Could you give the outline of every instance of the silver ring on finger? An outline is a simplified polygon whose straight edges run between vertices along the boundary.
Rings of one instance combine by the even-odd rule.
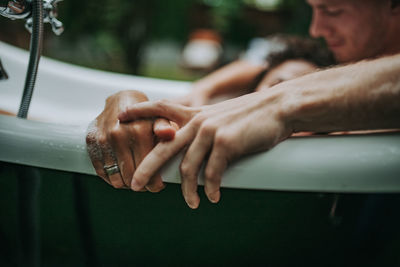
[[[105,165],[104,168],[105,173],[106,171],[107,176],[110,176],[117,173],[120,173],[120,170],[118,164],[114,164],[112,165]]]

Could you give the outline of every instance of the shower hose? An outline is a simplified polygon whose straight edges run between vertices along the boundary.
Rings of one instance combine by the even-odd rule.
[[[39,201],[40,175],[38,170],[31,167],[19,166],[17,171],[18,179],[18,200],[19,228],[20,255],[18,264],[21,266],[40,266],[40,243],[39,220]],[[32,14],[33,24],[30,42],[30,56],[25,81],[24,89],[17,117],[26,119],[27,117],[36,80],[41,53],[43,40],[43,0],[32,0]]]

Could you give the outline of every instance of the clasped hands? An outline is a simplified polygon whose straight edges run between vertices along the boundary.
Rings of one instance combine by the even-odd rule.
[[[163,189],[164,185],[158,171],[168,160],[179,152],[184,150],[184,155],[180,165],[182,195],[189,207],[193,209],[199,207],[200,199],[197,191],[200,168],[205,162],[204,177],[204,190],[207,197],[212,203],[217,203],[221,198],[220,188],[222,176],[229,163],[243,155],[268,149],[289,136],[292,132],[291,128],[283,122],[284,113],[279,112],[275,105],[278,94],[271,96],[267,100],[260,98],[257,92],[216,104],[197,107],[188,107],[169,101],[148,102],[146,96],[136,91],[125,91],[109,97],[104,110],[89,128],[87,136],[88,151],[97,174],[108,183],[117,188],[130,188],[135,191],[146,191],[157,192]],[[108,176],[103,167],[118,164],[120,172]],[[178,127],[174,127],[173,123],[177,123]]]

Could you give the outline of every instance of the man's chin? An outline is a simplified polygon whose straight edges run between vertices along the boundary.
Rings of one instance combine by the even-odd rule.
[[[340,51],[332,51],[337,62],[340,63],[346,63],[350,62],[357,61],[357,56],[353,53],[344,52]]]

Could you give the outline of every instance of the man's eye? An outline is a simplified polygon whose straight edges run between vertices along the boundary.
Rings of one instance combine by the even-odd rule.
[[[343,10],[341,9],[325,9],[324,12],[326,15],[334,17],[335,16],[340,16],[338,15],[342,14]]]

